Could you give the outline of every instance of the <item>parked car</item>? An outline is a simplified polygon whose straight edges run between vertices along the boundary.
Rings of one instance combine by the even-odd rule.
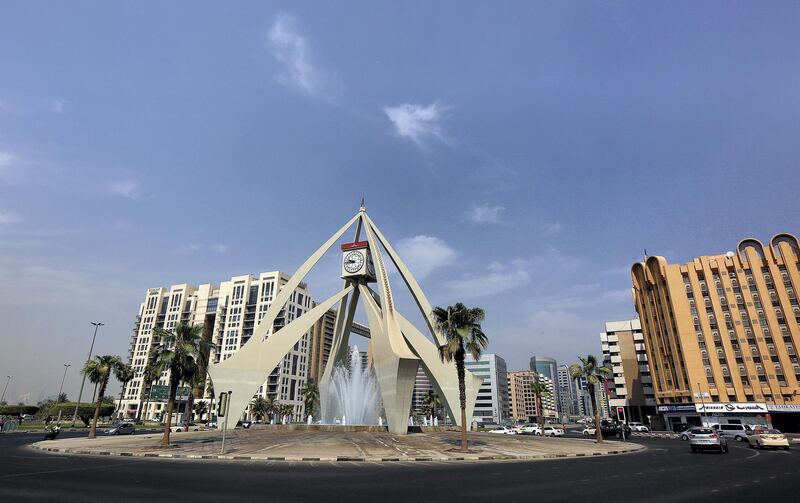
[[[541,431],[538,424],[528,423],[523,425],[520,429],[519,433],[521,434],[540,435]]]
[[[595,436],[596,432],[596,430],[595,426],[588,426],[583,429],[582,434],[585,436]]]
[[[630,427],[632,431],[637,432],[650,432],[649,428],[645,425],[639,422],[629,422],[628,425]]]
[[[737,424],[724,424],[715,426],[714,428],[721,436],[733,438],[738,441],[743,441],[747,440],[748,434],[752,433],[753,429],[749,425]]]
[[[121,423],[111,428],[105,430],[105,435],[135,435],[135,428],[134,424],[125,422],[127,423]]]
[[[543,433],[539,433],[539,435],[554,437],[559,437],[564,436],[564,430],[553,426],[545,426]]]
[[[626,438],[630,436],[632,432],[631,428],[626,424],[618,422],[602,421],[601,424],[601,433],[604,438],[622,438],[623,430]]]
[[[516,429],[510,428],[505,426],[501,426],[501,427],[494,429],[491,430],[487,433],[496,434],[501,434],[516,435],[517,433]]]
[[[688,437],[690,448],[692,452],[699,452],[705,450],[715,450],[721,453],[728,453],[728,448],[727,439],[712,428],[699,427],[695,427],[685,431]]]
[[[750,447],[762,449],[766,447],[789,449],[789,441],[786,436],[782,434],[779,430],[768,428],[757,428],[747,438]]]
[[[176,425],[171,427],[170,431],[174,433],[178,432],[189,431],[201,431],[201,426],[195,423],[189,423],[188,428],[183,424]]]
[[[686,423],[675,423],[672,428],[672,431],[676,433],[680,433],[684,432],[690,428],[692,427],[692,426]],[[683,439],[686,440],[686,438]]]

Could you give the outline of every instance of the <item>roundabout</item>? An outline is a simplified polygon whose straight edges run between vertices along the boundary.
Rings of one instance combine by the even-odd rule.
[[[425,431],[413,434],[399,435],[388,432],[344,427],[309,430],[305,428],[267,427],[253,430],[234,430],[227,435],[225,454],[220,454],[222,432],[214,431],[190,432],[174,435],[171,448],[160,448],[158,444],[160,435],[144,435],[90,439],[77,438],[33,443],[33,448],[51,453],[201,460],[295,461],[354,461],[377,462],[402,461],[450,461],[455,462],[509,460],[535,460],[612,455],[633,452],[643,449],[642,445],[630,442],[607,441],[601,444],[581,438],[550,438],[482,433],[470,434],[470,451],[465,453],[459,451],[460,440],[458,431]]]

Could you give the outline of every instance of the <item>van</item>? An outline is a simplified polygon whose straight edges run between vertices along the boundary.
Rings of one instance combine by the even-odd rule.
[[[721,425],[714,425],[714,427],[721,436],[733,438],[738,441],[746,441],[748,434],[753,430],[748,425],[736,424],[725,424]]]

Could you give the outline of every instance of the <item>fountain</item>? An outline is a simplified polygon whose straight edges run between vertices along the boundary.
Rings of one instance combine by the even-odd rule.
[[[355,345],[351,351],[349,368],[345,366],[338,366],[333,370],[327,391],[327,398],[322,415],[322,421],[326,424],[359,425],[375,425],[379,423],[379,391],[375,377],[371,369],[362,369],[361,355]]]

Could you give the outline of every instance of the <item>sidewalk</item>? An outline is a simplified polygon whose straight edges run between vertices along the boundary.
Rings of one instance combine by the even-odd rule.
[[[644,449],[641,445],[630,442],[607,441],[599,445],[590,439],[555,438],[479,433],[470,433],[470,453],[460,453],[459,432],[432,432],[400,436],[382,432],[305,432],[250,430],[235,430],[227,435],[225,456],[220,454],[221,432],[215,431],[189,432],[173,434],[171,448],[159,448],[160,434],[119,437],[100,437],[96,439],[66,439],[33,443],[32,448],[52,452],[97,455],[195,459],[308,461],[468,461],[552,459],[574,457],[586,457],[619,454]]]

